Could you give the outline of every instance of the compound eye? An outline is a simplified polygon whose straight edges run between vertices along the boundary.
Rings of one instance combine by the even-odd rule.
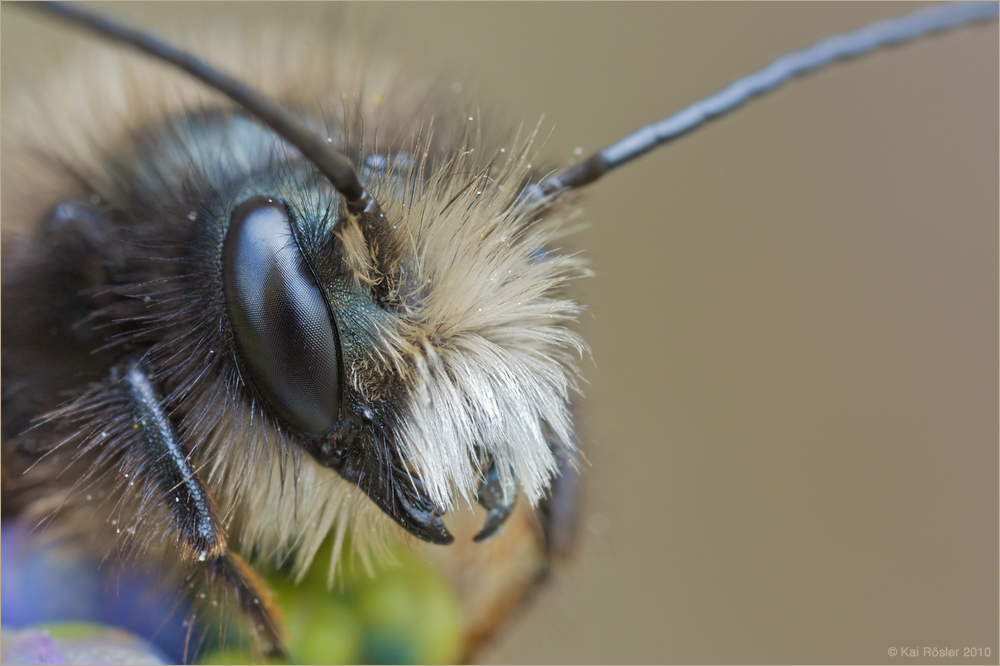
[[[328,305],[296,240],[290,212],[278,198],[262,196],[245,201],[233,211],[223,247],[222,259],[224,295],[235,342],[243,361],[242,370],[259,394],[285,422],[307,435],[324,435],[336,425],[339,411],[339,344]]]

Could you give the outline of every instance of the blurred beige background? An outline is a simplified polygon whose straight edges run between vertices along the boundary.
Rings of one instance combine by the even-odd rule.
[[[590,310],[583,323],[592,348],[581,427],[588,461],[579,556],[483,656],[490,662],[652,662],[997,663],[998,641],[998,28],[995,24],[945,35],[833,68],[768,97],[593,185],[584,200],[589,229],[570,242],[586,252],[597,275],[578,291]],[[544,113],[549,155],[569,158],[578,146],[588,153],[709,93],[791,49],[911,8],[901,4],[592,4],[381,4],[343,7],[344,24],[376,34],[381,48],[437,66],[454,67],[531,126]],[[41,69],[43,55],[80,40],[5,5],[2,28],[3,95]],[[264,21],[324,10],[320,5],[185,5],[112,7],[169,33],[208,14],[257,13]],[[892,659],[887,650],[903,647],[991,648],[989,659]]]

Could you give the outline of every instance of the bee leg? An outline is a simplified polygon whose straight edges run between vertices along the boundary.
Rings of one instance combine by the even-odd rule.
[[[121,244],[117,242],[119,233],[113,222],[93,204],[75,201],[65,201],[56,205],[48,219],[47,243],[62,265],[73,266],[90,288],[106,284],[109,275],[121,270],[125,266],[126,260]]]
[[[83,245],[93,248],[100,248],[110,240],[110,223],[100,212],[90,205],[78,202],[66,201],[55,206],[48,220],[48,231],[51,237],[57,238],[64,244],[76,243],[78,246]]]
[[[508,518],[512,511],[516,498],[516,493],[512,495],[509,502],[505,501],[503,489],[495,464],[491,462],[477,496],[478,503],[489,511],[483,527],[472,539],[476,542],[484,541],[494,534]]]
[[[557,461],[559,472],[553,481],[548,495],[540,504],[538,513],[545,541],[546,550],[550,558],[566,556],[572,552],[576,539],[579,498],[580,472],[570,455],[558,455]]]
[[[107,331],[98,329],[91,313],[107,304],[110,297],[101,294],[112,281],[109,276],[119,270],[121,250],[113,241],[117,232],[114,224],[87,202],[62,202],[52,209],[38,237],[13,235],[5,240],[2,280],[4,309],[13,314],[3,320],[2,331],[3,342],[2,432],[5,445],[32,428],[35,432],[19,443],[19,447],[32,440],[41,442],[44,429],[33,424],[38,415],[55,409],[66,397],[62,394],[82,384],[103,381],[116,360],[112,354],[92,351],[106,343]],[[19,476],[22,471],[5,459],[6,472]]]
[[[149,449],[145,453],[153,462],[149,469],[170,509],[182,548],[194,563],[193,573],[202,568],[210,586],[220,581],[233,595],[258,636],[263,639],[267,654],[279,656],[284,654],[270,592],[262,579],[236,554],[227,550],[225,531],[219,522],[213,501],[197,472],[190,465],[172,423],[150,378],[134,361],[114,369],[131,405],[134,429],[141,431],[141,444]]]
[[[225,534],[217,518],[215,509],[207,490],[190,464],[155,388],[146,373],[135,362],[115,369],[132,406],[133,428],[141,431],[141,441],[153,462],[151,470],[171,512],[182,545],[196,555],[199,562],[218,557],[225,552]]]
[[[245,560],[233,552],[226,552],[208,562],[207,577],[210,584],[219,579],[235,597],[236,602],[245,618],[252,623],[251,627],[257,637],[261,639],[265,656],[287,663],[289,658],[284,648],[279,625],[276,619],[278,614],[273,595],[266,583]]]

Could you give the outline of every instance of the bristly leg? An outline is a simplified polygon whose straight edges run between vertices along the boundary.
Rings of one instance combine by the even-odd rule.
[[[226,598],[235,603],[249,623],[264,655],[282,657],[285,653],[270,590],[261,578],[235,553],[228,550],[226,534],[213,499],[190,460],[190,451],[186,449],[153,381],[140,360],[130,359],[115,365],[106,381],[93,385],[86,393],[48,416],[47,422],[70,426],[83,439],[75,455],[68,452],[73,437],[52,451],[62,456],[71,455],[88,465],[73,488],[76,499],[53,509],[57,512],[76,512],[93,497],[117,498],[118,506],[106,520],[115,526],[120,541],[115,548],[125,551],[150,547],[171,548],[165,538],[161,547],[156,544],[156,529],[137,530],[138,524],[168,517],[163,530],[176,536],[177,559],[183,572],[184,589],[195,594],[192,600]],[[119,479],[119,492],[110,496],[98,494],[97,478],[114,473]],[[71,530],[93,525],[82,517],[80,521],[69,520]],[[35,481],[47,479],[43,457]]]
[[[223,586],[234,595],[238,606],[251,623],[254,632],[262,642],[265,654],[276,656],[284,655],[278,625],[274,618],[274,608],[270,592],[264,582],[238,555],[227,550],[225,532],[219,522],[212,499],[197,473],[191,466],[173,425],[149,377],[137,363],[129,362],[114,371],[121,376],[120,382],[128,395],[134,419],[132,427],[142,432],[141,442],[152,452],[152,469],[162,495],[170,508],[181,543],[189,550],[188,560],[195,556],[194,567],[205,567],[206,581],[211,587],[220,579]]]
[[[146,373],[136,363],[128,363],[123,367],[114,368],[112,378],[118,375],[131,405],[134,422],[131,427],[142,431],[141,443],[151,451],[152,472],[173,517],[181,542],[197,556],[198,561],[217,558],[225,554],[225,534],[217,518],[215,509],[207,490],[194,469],[189,465],[187,457],[176,435],[174,427],[162,406],[161,400]]]

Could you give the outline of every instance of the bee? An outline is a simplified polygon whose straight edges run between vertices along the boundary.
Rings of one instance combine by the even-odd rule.
[[[76,397],[77,402],[61,403],[70,405],[69,407],[61,406],[54,404],[48,409],[53,413],[58,414],[60,418],[67,420],[72,416],[74,412],[78,413],[85,412],[87,408],[95,410],[111,408],[115,406],[110,404],[112,400],[132,400],[132,402],[141,402],[134,398],[109,396],[109,387],[106,385],[98,385],[96,393],[90,394],[83,394],[84,397]],[[253,379],[253,373],[260,372],[251,366],[245,365],[248,363],[246,358],[236,359],[235,366],[237,370],[238,377],[229,380],[229,383],[238,386],[250,387],[249,390],[253,393],[253,397],[258,403],[266,405],[273,409],[280,409],[280,406],[274,405],[277,401],[274,390],[266,385],[267,380]],[[265,425],[276,433],[271,438],[280,441],[281,436],[285,435],[281,428],[287,429],[291,427],[290,424],[294,423],[294,425],[301,426],[300,415],[285,413],[276,415],[270,414],[263,408],[259,408],[259,413],[258,420],[263,419]],[[117,293],[113,294],[105,293],[94,293],[93,298],[98,299],[102,297],[117,296],[123,299],[128,298],[135,302],[129,304],[141,307],[145,307],[146,303],[144,299],[148,297],[155,301],[158,298],[167,298],[163,294],[167,293],[166,289],[163,291],[155,294],[147,293]],[[154,239],[152,243],[145,239],[141,238],[133,242],[133,247],[142,248],[142,252],[153,253],[152,248],[163,247],[165,240],[170,241],[173,245],[172,249],[177,247],[190,248],[191,246],[171,239]],[[491,461],[482,459],[477,459],[478,451],[475,455],[469,454],[470,461],[462,461],[463,464],[467,463],[477,470],[475,475],[479,481],[485,481],[491,470]],[[516,475],[509,475],[506,480],[506,488],[504,481],[499,482],[502,489],[501,496],[505,496],[509,494],[511,483],[514,476],[516,476],[522,487],[528,484],[525,489],[531,496],[530,479],[530,474],[526,474],[522,473]],[[204,406],[199,405],[198,409],[187,407],[174,407],[174,411],[192,414],[197,413],[203,413],[207,414],[213,418],[218,418],[211,415],[219,414],[222,411],[214,404],[209,404]],[[297,470],[302,468],[297,466],[309,464],[308,458],[296,458],[298,450],[288,446],[288,462],[286,464],[288,468]],[[400,153],[404,153],[404,160],[395,168],[401,170],[405,167],[410,169],[412,162],[411,157],[418,152],[411,148],[408,150],[393,150],[390,148],[389,152],[398,158]],[[198,373],[193,370],[189,370],[187,375],[180,371],[175,367],[168,367],[161,373],[176,378],[175,380],[183,386],[185,377],[195,377]],[[366,177],[372,178],[373,174],[377,175],[384,167],[382,162],[378,160],[373,161],[370,163],[366,164],[364,158],[357,161],[362,164],[362,168],[363,174],[367,167]],[[71,421],[67,424],[71,429],[80,428],[75,432],[81,437],[85,436],[90,437],[100,437],[104,430],[87,431],[84,427],[77,424]],[[426,495],[432,498],[434,504],[438,504],[442,505],[447,504],[455,498],[442,496],[441,493],[447,490],[445,483],[444,485],[436,486],[438,495],[432,497],[433,492]],[[143,351],[143,342],[134,338],[129,339],[129,335],[124,335],[115,343],[119,347],[128,347],[130,344],[138,347],[138,351]],[[160,517],[159,527],[155,529],[146,529],[145,538],[149,539],[154,534],[158,536],[163,533],[168,531],[169,528],[163,526],[170,522],[166,518]],[[412,469],[406,469],[408,479],[419,479],[423,478],[420,473],[421,469],[415,460],[407,460],[403,462],[416,466]],[[477,175],[482,178],[482,181],[489,184],[483,187],[494,187],[496,182],[494,179],[497,177],[491,173],[485,176],[481,174],[474,168],[469,168],[469,172]],[[124,314],[114,314],[110,316],[120,320],[127,321],[133,320],[138,321],[143,317],[143,314],[126,313]],[[138,282],[144,286],[151,285],[157,280],[169,284],[168,276],[164,275],[155,278],[147,277],[143,281],[132,280],[133,283]],[[216,473],[235,482],[242,479],[237,471],[227,469],[221,472]],[[423,521],[423,525],[424,529],[433,529],[438,527],[436,519],[440,516],[433,516],[436,508],[429,511],[432,516],[430,520]],[[209,560],[208,548],[201,552],[197,549],[193,549],[185,556],[190,560],[200,560],[202,552],[206,552],[206,560]],[[246,465],[248,462],[234,459],[231,455],[224,456],[225,460],[216,464]],[[470,497],[478,494],[479,488],[475,487],[477,484],[467,484],[465,490],[467,497],[466,498],[467,502]],[[521,180],[533,180],[537,181],[545,173],[541,167],[535,172],[531,172],[532,176],[526,176]],[[378,279],[370,279],[366,281],[361,279],[361,284],[356,287],[360,289],[364,286],[368,286],[377,291],[377,284],[370,285],[367,283],[378,283]],[[443,533],[439,531],[436,534],[432,532],[425,532],[417,536],[437,538],[444,541]],[[303,562],[308,561],[308,554],[309,546],[302,548],[301,547],[295,552],[300,553],[299,557],[301,557]],[[124,375],[124,380],[128,383],[128,375],[135,369],[130,366],[125,366],[118,371]],[[101,363],[103,367],[117,368],[118,364],[102,359],[98,359],[94,363]],[[284,461],[280,456],[285,455],[284,450],[279,454],[274,454],[276,459],[275,464],[275,468],[281,468]],[[381,514],[376,511],[372,520],[385,522],[381,516],[391,514],[391,511],[382,511]],[[435,127],[433,136],[439,137],[446,133],[448,128]],[[142,515],[145,519],[148,516],[154,516],[156,512],[154,507],[147,510],[144,507]],[[228,427],[233,431],[238,430],[234,427],[230,426],[220,426],[216,423],[212,423],[213,427],[213,432],[216,430],[224,430]],[[479,147],[481,155],[483,150],[480,145],[472,143],[459,143],[464,147],[475,149]],[[248,492],[238,488],[232,491],[233,495],[239,497],[247,496]],[[364,502],[359,502],[355,505],[363,512],[372,508]],[[519,188],[508,183],[503,183],[507,185],[507,191],[517,194]],[[419,531],[420,525],[412,525],[403,525],[402,527],[411,531]],[[218,400],[231,400],[236,404],[238,396],[235,398],[228,393]],[[192,287],[192,291],[201,294],[209,290],[201,288],[201,284],[196,287]],[[49,456],[56,459],[50,461],[61,467],[66,461],[62,460],[58,460],[58,456]],[[63,500],[47,492],[46,497],[53,501],[57,501],[61,504]],[[100,535],[101,540],[105,540],[110,537],[112,539],[117,538],[106,533],[94,532]],[[232,576],[238,576],[246,573],[246,569],[239,568],[234,565],[238,570]],[[209,399],[204,393],[200,393],[195,397],[207,402]],[[100,353],[105,353],[112,352],[117,353],[117,349],[113,346],[105,350]],[[557,450],[569,450],[571,448],[568,444],[564,442],[563,449],[559,449],[559,447],[551,447]],[[254,407],[247,407],[249,418],[253,416],[256,412],[253,411]],[[8,420],[8,409],[5,404],[5,427],[7,426]],[[37,433],[44,430],[44,426],[38,426],[31,432]],[[349,244],[351,239],[346,237],[341,239],[345,246]],[[253,582],[247,582],[247,587],[243,588],[245,590],[253,589]],[[226,284],[222,284],[222,288],[213,293],[225,292],[226,288]],[[41,363],[36,363],[37,359],[32,359],[32,366],[35,367],[42,365]],[[220,353],[217,349],[210,349],[205,350],[205,354],[211,352]],[[226,315],[231,319],[234,317],[233,312],[227,310]],[[573,306],[567,306],[566,311],[562,314],[569,314]],[[560,396],[563,407],[567,404],[565,397]],[[470,178],[467,182],[463,183],[464,187],[471,183],[476,182]],[[552,481],[550,479],[537,485],[545,486]],[[166,258],[172,260],[178,259],[173,255],[168,254]],[[579,270],[579,266],[574,264],[569,267],[573,270]],[[570,368],[568,361],[561,364],[563,368]],[[124,437],[124,433],[111,433],[118,437]],[[387,153],[385,156],[385,163],[389,162],[390,155]],[[230,332],[228,340],[230,340],[237,335]],[[378,498],[371,498],[374,504],[379,504]],[[388,145],[392,145],[390,140],[385,139],[385,134],[382,133],[383,141],[390,141]],[[196,210],[195,220],[190,220],[195,223],[199,218]],[[234,532],[233,527],[230,523],[228,532]],[[631,233],[631,229],[625,228],[623,233]],[[151,550],[155,550],[155,548],[146,548],[142,552],[147,552]],[[238,523],[245,518],[236,518],[234,522]],[[98,204],[93,204],[96,206],[101,203],[102,198],[99,193],[99,199]],[[507,205],[516,205],[516,202],[508,201]],[[338,525],[346,524],[346,521],[337,521]],[[204,358],[195,358],[194,361],[204,361]],[[55,412],[51,411],[60,409],[70,411]],[[230,435],[230,440],[239,438],[234,435]],[[67,367],[60,360],[60,368]],[[318,204],[312,204],[318,209],[323,207]],[[64,445],[64,450],[70,450],[71,447]],[[295,525],[294,521],[287,521],[289,525]],[[402,180],[404,182],[410,182],[405,176]],[[8,303],[6,292],[4,298],[4,302]],[[5,340],[10,340],[5,330]],[[366,159],[373,155],[361,155]],[[47,423],[51,424],[55,422],[51,418]],[[181,211],[186,216],[190,211]],[[289,478],[298,478],[294,473]],[[524,265],[534,266],[534,264],[530,262]],[[192,322],[181,322],[186,326]],[[268,554],[274,556],[278,554],[273,552]],[[136,382],[143,383],[140,377]],[[197,464],[208,465],[203,461]],[[464,111],[460,118],[466,117]],[[5,289],[7,284],[7,279],[5,275]],[[5,376],[5,387],[8,383],[7,379]],[[500,471],[501,477],[503,473],[501,465]],[[279,469],[279,474],[286,473]],[[448,201],[443,203],[448,203],[452,197],[448,197]],[[399,520],[399,514],[397,514],[395,519]],[[387,298],[392,296],[392,289],[390,293]],[[245,378],[244,375],[250,375],[250,378]],[[382,496],[382,502],[385,503],[385,498]],[[648,117],[641,120],[647,122]],[[239,470],[246,469],[242,465]],[[273,513],[269,519],[273,521]],[[249,573],[245,576],[249,581]],[[226,239],[219,241],[224,244]],[[414,475],[410,473],[415,471],[418,472]],[[483,145],[489,145],[485,140]],[[374,254],[373,250],[369,249],[370,253]],[[5,342],[5,352],[8,344]],[[393,529],[390,524],[387,529]],[[250,533],[253,533],[253,528],[250,528]],[[149,310],[142,310],[144,314]],[[99,335],[108,335],[104,333],[99,333]],[[571,375],[572,371],[568,375],[564,375],[564,377]],[[445,153],[451,154],[446,149]],[[379,130],[385,130],[381,126]],[[461,129],[465,132],[465,126]],[[5,305],[5,309],[9,307],[9,305]],[[145,324],[137,324],[138,327]],[[52,374],[58,374],[54,370]],[[92,400],[88,404],[86,400]],[[159,282],[156,287],[160,288]],[[424,469],[425,475],[428,470]],[[125,481],[119,480],[120,484]],[[107,307],[114,307],[114,303],[112,305]],[[192,396],[194,393],[194,389],[192,389]],[[306,463],[300,461],[305,459]],[[524,183],[517,183],[523,186]],[[470,192],[466,192],[467,197]],[[208,310],[207,305],[204,310]],[[38,375],[42,375],[41,370]],[[120,376],[117,381],[121,381]],[[268,422],[268,418],[273,421]],[[242,432],[239,437],[243,437]],[[254,455],[264,455],[255,453]],[[310,506],[315,506],[312,502]],[[233,583],[238,585],[243,583]],[[254,611],[251,607],[250,612]],[[466,139],[463,135],[463,141]],[[469,162],[470,165],[475,162]],[[305,241],[296,241],[300,243]],[[7,261],[5,261],[5,266],[7,265]],[[227,304],[232,301],[226,301]],[[71,437],[73,433],[67,436]],[[5,450],[5,459],[7,454]],[[483,456],[485,459],[489,456]],[[35,469],[41,469],[41,466]],[[537,500],[538,496],[533,499]],[[197,503],[194,499],[192,502]],[[5,206],[6,204],[6,196],[5,198]],[[187,381],[195,381],[191,379]],[[248,399],[244,396],[244,400]],[[229,411],[233,411],[231,407]],[[5,431],[5,439],[7,435]],[[232,219],[232,214],[229,218]],[[357,242],[357,237],[354,242]],[[363,255],[363,252],[358,253]],[[190,427],[195,429],[195,426]],[[81,464],[77,463],[78,467]],[[321,533],[321,530],[316,533]],[[330,391],[335,390],[331,388]],[[119,529],[117,526],[115,530]],[[512,146],[513,144],[507,144]],[[388,169],[385,171],[388,173]],[[289,178],[295,175],[293,174]],[[7,218],[6,214],[4,217]],[[360,269],[358,272],[361,273]],[[257,529],[260,530],[259,526]],[[90,523],[85,524],[90,525]]]

